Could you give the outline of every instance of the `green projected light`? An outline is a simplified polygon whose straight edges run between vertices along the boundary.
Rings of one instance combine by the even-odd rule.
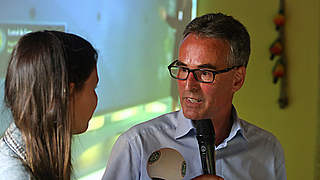
[[[115,122],[125,120],[129,118],[133,117],[137,114],[139,110],[139,106],[137,106],[135,107],[129,108],[119,111],[112,113],[111,118],[111,122]]]
[[[2,29],[0,27],[0,54],[1,54],[5,47],[6,39],[5,35]]]
[[[117,139],[124,131],[137,124],[151,119],[163,114],[171,111],[172,101],[172,97],[168,97],[156,101],[131,107],[121,110],[93,117],[90,121],[88,131],[83,134],[77,135],[72,146],[77,148],[72,148],[73,154],[75,177],[78,179],[85,180],[96,177],[100,179],[104,171],[110,153],[113,145]]]
[[[89,122],[89,126],[87,130],[87,132],[96,130],[104,126],[104,116],[102,115],[100,116],[96,116],[92,118]]]

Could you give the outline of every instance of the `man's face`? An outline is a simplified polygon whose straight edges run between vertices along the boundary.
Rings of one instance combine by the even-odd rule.
[[[213,118],[220,113],[231,107],[233,94],[233,82],[234,70],[220,74],[216,74],[214,81],[211,83],[202,83],[197,81],[191,72],[186,80],[178,80],[178,89],[180,97],[180,101],[183,111],[185,117],[195,120],[209,118]],[[226,64],[230,49],[229,43],[221,39],[210,38],[204,37],[200,37],[194,34],[189,34],[183,41],[179,50],[179,64],[191,69],[200,69],[221,70],[229,67]]]

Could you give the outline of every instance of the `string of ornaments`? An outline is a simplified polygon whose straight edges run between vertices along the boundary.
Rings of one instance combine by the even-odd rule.
[[[278,37],[274,40],[269,49],[271,54],[270,59],[271,61],[275,61],[274,66],[272,70],[273,82],[275,84],[280,83],[280,96],[278,100],[279,107],[283,109],[284,108],[288,105],[287,85],[286,66],[285,48],[284,43],[285,42],[284,37],[285,13],[284,15],[284,0],[280,0],[280,6],[278,14],[274,17],[273,21],[275,25],[275,28],[278,33]]]

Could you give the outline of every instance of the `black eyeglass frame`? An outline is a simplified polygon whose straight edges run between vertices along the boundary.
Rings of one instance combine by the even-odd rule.
[[[188,72],[188,73],[186,77],[187,78],[178,78],[173,75],[171,71],[171,67],[174,67],[181,68],[181,66],[175,66],[174,64],[179,61],[177,60],[175,60],[175,61],[171,63],[168,67],[169,72],[172,78],[180,80],[187,80],[188,76],[189,76],[190,72],[192,72],[195,78],[198,82],[205,83],[212,83],[215,79],[215,75],[218,74],[227,72],[235,68],[241,67],[241,65],[235,66],[234,66],[220,70],[214,71],[216,70],[204,69],[191,69],[186,67],[182,67],[184,68],[189,71]],[[211,81],[205,81],[199,80],[195,72],[196,71],[207,71],[212,72],[213,76],[213,80]]]

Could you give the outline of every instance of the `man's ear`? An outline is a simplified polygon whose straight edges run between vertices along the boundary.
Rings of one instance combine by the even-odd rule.
[[[246,67],[242,66],[241,66],[237,68],[236,67],[235,72],[233,80],[233,87],[232,89],[234,93],[240,89],[244,83],[246,74]]]

